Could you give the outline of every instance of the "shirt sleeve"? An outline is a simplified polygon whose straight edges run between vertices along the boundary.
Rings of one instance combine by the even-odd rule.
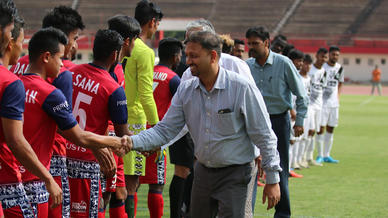
[[[180,79],[178,75],[176,75],[170,80],[169,85],[170,91],[172,96],[174,96],[175,92],[176,92],[178,87],[180,83]]]
[[[70,107],[65,97],[62,92],[58,89],[55,89],[54,91],[49,94],[42,105],[43,110],[51,117],[54,119],[60,130],[67,130],[72,128],[77,125],[77,122],[73,115]]]
[[[21,80],[16,80],[5,88],[1,101],[1,105],[0,116],[6,118],[16,120],[22,120],[24,110],[25,94],[25,90],[23,84]]]
[[[296,108],[296,112],[297,112],[295,124],[297,126],[303,126],[304,119],[307,112],[308,98],[301,79],[297,70],[290,59],[285,64],[285,70],[286,74],[285,75],[287,83],[291,91],[296,97],[296,102],[295,100]]]
[[[66,70],[60,73],[57,78],[55,78],[52,84],[53,85],[61,91],[65,97],[68,103],[70,108],[72,108],[72,97],[73,89],[72,78],[72,74],[71,72]]]
[[[158,116],[157,109],[153,96],[153,82],[154,64],[154,60],[153,55],[150,51],[139,56],[137,62],[136,61],[137,67],[138,77],[138,87],[139,99],[141,103],[147,118],[148,125],[155,125],[159,120]]]
[[[243,114],[247,133],[253,143],[260,149],[260,153],[262,156],[262,166],[265,171],[267,176],[266,179],[267,184],[274,184],[280,182],[279,172],[282,170],[280,166],[280,159],[279,154],[277,150],[277,138],[275,134],[272,129],[271,124],[267,110],[262,96],[260,92],[254,84],[251,84],[246,87],[245,91],[243,91],[239,98],[241,102],[241,113]]]
[[[126,124],[128,119],[127,106],[127,101],[123,87],[119,87],[113,92],[109,98],[109,112],[111,120],[114,124]]]
[[[344,81],[344,71],[342,66],[341,66],[338,72],[338,81],[341,83],[345,82]]]
[[[133,141],[133,146],[134,150],[145,151],[152,150],[165,144],[166,144],[176,137],[181,130],[185,126],[185,121],[180,91],[181,93],[182,89],[180,86],[177,91],[172,100],[171,106],[168,110],[163,119],[152,128],[142,131],[138,134],[131,137]]]

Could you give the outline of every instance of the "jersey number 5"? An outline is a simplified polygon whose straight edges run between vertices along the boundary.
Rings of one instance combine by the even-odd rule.
[[[73,111],[73,114],[77,120],[77,117],[79,117],[79,124],[80,128],[84,130],[85,129],[87,116],[86,111],[80,107],[80,102],[90,105],[91,101],[92,101],[92,97],[81,92],[79,92],[76,99]]]

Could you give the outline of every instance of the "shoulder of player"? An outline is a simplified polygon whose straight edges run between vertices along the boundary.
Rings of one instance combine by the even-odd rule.
[[[231,71],[223,68],[220,68],[220,70],[224,70],[225,78],[225,82],[230,84],[233,87],[231,88],[245,87],[249,86],[250,82],[247,79],[247,78],[236,72]]]

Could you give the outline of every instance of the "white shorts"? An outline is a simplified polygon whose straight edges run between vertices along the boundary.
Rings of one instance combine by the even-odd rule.
[[[321,120],[321,116],[322,110],[320,109],[312,108],[308,108],[308,130],[313,130],[317,132],[319,132],[320,128]]]
[[[324,107],[322,111],[322,113],[321,126],[325,126],[336,127],[338,126],[339,113],[339,109],[338,107],[334,108],[326,108]]]

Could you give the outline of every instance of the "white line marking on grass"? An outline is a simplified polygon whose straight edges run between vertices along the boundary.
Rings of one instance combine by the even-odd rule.
[[[377,96],[373,96],[369,98],[360,103],[359,107],[360,106],[363,106],[368,104]]]

